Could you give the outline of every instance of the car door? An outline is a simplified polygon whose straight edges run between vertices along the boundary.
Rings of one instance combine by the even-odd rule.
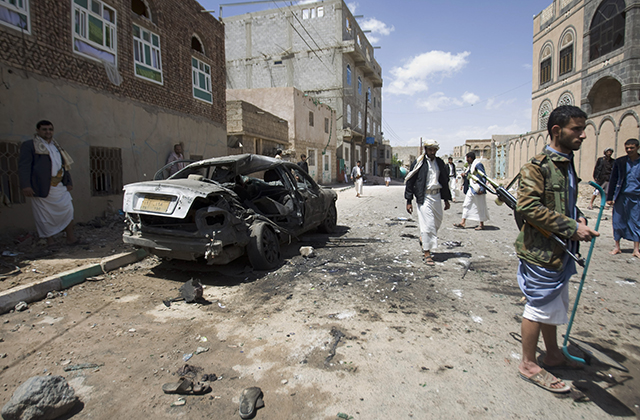
[[[296,166],[291,166],[291,173],[294,179],[294,185],[296,189],[296,194],[300,199],[304,201],[304,221],[303,226],[305,230],[310,228],[318,224],[322,221],[323,207],[323,201],[319,191],[319,187],[303,169]]]

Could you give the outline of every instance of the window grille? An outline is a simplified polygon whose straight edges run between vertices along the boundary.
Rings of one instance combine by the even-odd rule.
[[[589,55],[589,60],[592,61],[621,47],[624,45],[625,25],[625,4],[624,0],[604,0],[597,9],[591,24],[589,38],[590,42]]]
[[[549,58],[541,62],[540,69],[540,84],[544,84],[550,81],[551,79],[551,58]]]
[[[0,142],[0,191],[2,194],[1,200],[12,204],[25,203],[25,199],[21,192],[18,173],[18,166],[20,145],[16,143],[4,142]]]
[[[91,196],[99,196],[120,194],[123,186],[122,177],[122,156],[120,148],[95,147],[93,145],[90,149],[90,166]]]
[[[309,126],[314,126],[314,116],[313,112],[310,111],[309,114]]]

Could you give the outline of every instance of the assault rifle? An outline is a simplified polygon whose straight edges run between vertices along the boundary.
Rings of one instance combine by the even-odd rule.
[[[518,213],[516,211],[517,200],[508,190],[519,177],[519,176],[513,179],[507,188],[505,188],[490,178],[483,172],[477,169],[469,177],[474,180],[488,191],[497,196],[496,203],[500,205],[503,203],[513,210],[519,228],[522,223],[518,221],[519,216],[523,220],[521,221],[528,223],[546,237],[551,239],[561,246],[564,251],[579,265],[584,268],[585,262],[584,258],[578,257],[568,249],[566,244],[563,240],[553,233],[546,230],[526,220]]]

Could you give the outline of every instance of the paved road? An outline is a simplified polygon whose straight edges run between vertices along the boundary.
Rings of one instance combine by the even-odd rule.
[[[358,419],[407,418],[575,418],[596,419],[638,415],[640,360],[640,297],[638,293],[638,261],[625,254],[613,258],[607,254],[612,243],[609,221],[603,223],[604,236],[597,244],[574,329],[577,335],[602,347],[630,369],[629,375],[597,364],[582,372],[566,372],[561,376],[579,386],[593,402],[575,403],[572,398],[560,399],[517,378],[517,366],[520,357],[519,326],[522,304],[514,273],[518,262],[512,247],[517,231],[508,209],[489,203],[491,219],[485,231],[455,229],[451,224],[460,220],[462,203],[458,201],[445,215],[440,242],[459,241],[462,246],[438,249],[435,269],[424,266],[419,247],[417,222],[406,213],[402,186],[365,186],[363,198],[356,198],[353,188],[338,193],[339,231],[335,236],[309,235],[283,248],[286,263],[270,273],[250,271],[240,261],[222,269],[147,259],[114,273],[103,281],[86,283],[68,290],[67,295],[33,304],[28,312],[3,315],[0,330],[2,345],[0,403],[7,402],[16,386],[34,374],[60,374],[68,378],[84,402],[84,407],[73,419],[150,418],[236,418],[239,393],[247,386],[261,386],[267,406],[258,412],[258,419],[334,419],[341,412]],[[199,346],[209,350],[191,357],[186,363],[223,378],[210,384],[214,391],[206,396],[187,396],[185,406],[170,406],[178,397],[161,393],[161,384],[177,380],[176,371],[185,364],[185,355],[195,353]],[[161,300],[178,295],[178,287],[191,278],[199,278],[205,285],[206,304],[173,303],[168,309]],[[306,260],[297,251],[301,245],[314,245],[319,256]],[[82,363],[98,363],[101,367],[65,372],[64,368]],[[575,290],[580,277],[571,279]]]

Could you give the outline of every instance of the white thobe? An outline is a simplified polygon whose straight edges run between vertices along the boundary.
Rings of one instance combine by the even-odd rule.
[[[470,184],[464,200],[463,206],[462,219],[472,220],[482,222],[489,220],[488,211],[486,201],[486,193],[479,195],[475,193],[480,189],[481,185],[470,179]],[[479,161],[477,158],[472,164],[468,172],[469,174],[473,174]]]
[[[56,186],[51,186],[47,197],[32,197],[32,208],[38,234],[40,238],[47,238],[57,234],[64,230],[74,218],[74,212],[71,195],[65,186],[60,183]],[[52,164],[52,176],[56,176],[62,167],[62,159],[60,153],[53,143],[43,142],[48,151]]]
[[[423,204],[417,204],[417,211],[422,243],[422,247],[424,251],[430,251],[437,248],[437,232],[442,223],[443,217],[443,211],[440,190],[441,186],[438,181],[439,173],[439,168],[435,160],[432,161],[425,157],[425,164],[429,165],[428,176],[425,189],[425,196]]]

